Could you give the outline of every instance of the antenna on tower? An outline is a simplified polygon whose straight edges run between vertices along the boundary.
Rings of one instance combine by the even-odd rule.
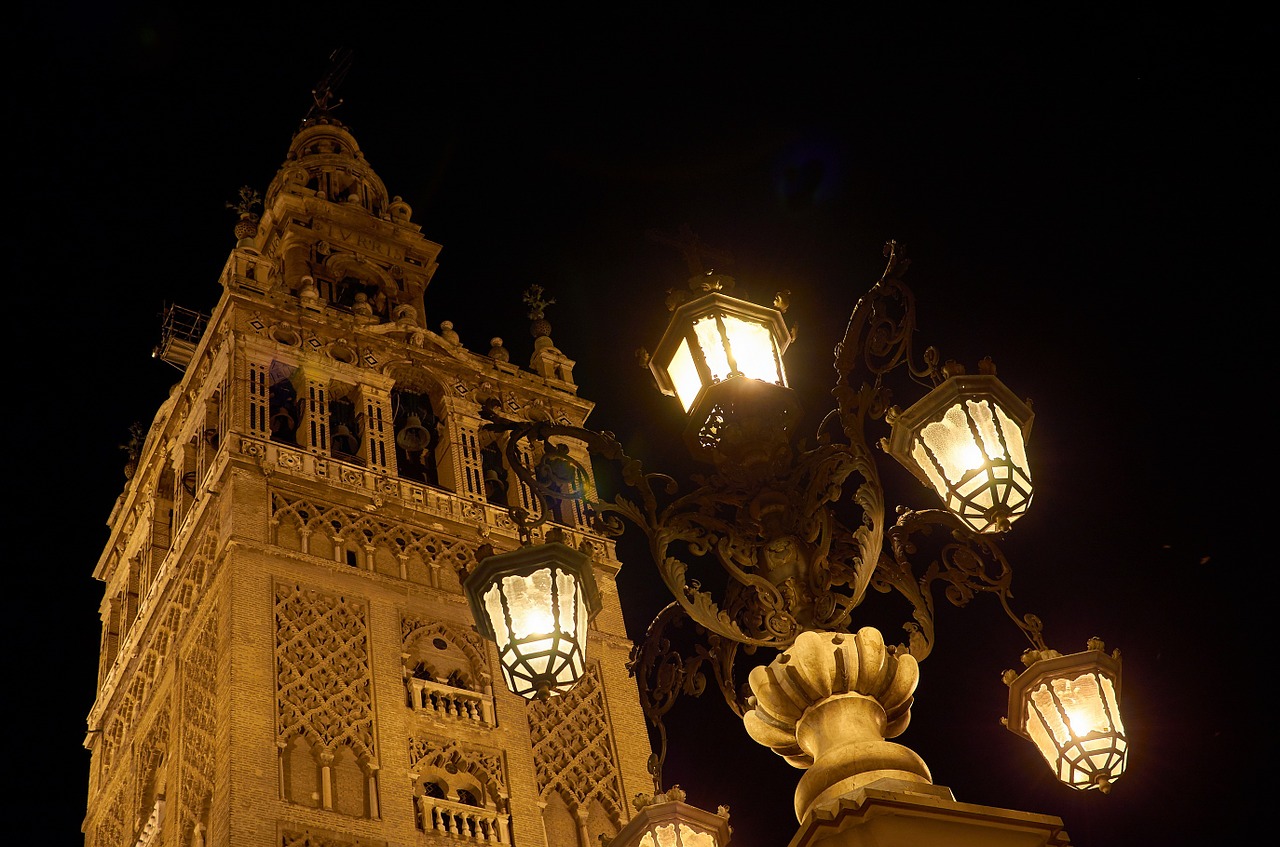
[[[303,122],[304,127],[319,122],[329,122],[334,110],[343,103],[343,99],[336,96],[336,89],[349,71],[352,61],[352,49],[345,47],[341,47],[334,50],[329,56],[327,68],[323,77],[312,91],[313,104],[309,110]]]

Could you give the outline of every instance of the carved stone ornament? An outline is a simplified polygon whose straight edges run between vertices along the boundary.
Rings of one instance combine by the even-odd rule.
[[[766,666],[753,667],[749,677],[752,709],[743,714],[745,726],[751,737],[785,758],[793,766],[807,769],[796,789],[795,812],[801,823],[816,808],[884,777],[931,785],[932,777],[924,761],[910,749],[884,739],[899,735],[907,727],[919,672],[915,657],[886,646],[880,631],[866,626],[854,634],[811,631],[802,632],[791,647]]]

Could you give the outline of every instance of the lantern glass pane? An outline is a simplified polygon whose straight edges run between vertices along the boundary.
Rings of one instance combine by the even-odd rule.
[[[552,573],[549,568],[542,568],[527,576],[509,575],[502,578],[502,592],[507,598],[512,636],[518,641],[535,634],[547,634],[553,632],[555,621],[551,595]]]
[[[559,625],[559,630],[564,636],[576,640],[578,635],[578,620],[585,620],[585,616],[578,616],[580,607],[578,585],[572,575],[563,571],[556,571],[556,580],[558,599],[557,613]]]
[[[714,315],[693,321],[692,328],[713,382],[721,382],[730,376],[731,372],[723,338]]]
[[[1030,465],[1027,458],[1021,429],[1003,410],[997,405],[996,412],[1007,444],[1009,457],[1013,465],[1019,469],[1026,478],[1027,483],[1030,483]]]
[[[703,832],[695,830],[685,823],[681,823],[680,827],[681,847],[717,847],[715,839],[711,833]]]
[[[582,634],[582,638],[575,638],[575,640],[580,640],[585,650],[586,638],[586,632],[590,616],[590,612],[585,591],[580,590],[580,586],[575,585],[576,592],[576,602],[577,620],[581,622]]]
[[[668,374],[674,387],[676,395],[686,412],[691,408],[701,388],[701,378],[691,352],[688,340],[684,339],[680,344],[667,367]]]
[[[571,650],[568,655],[562,657],[563,663],[555,675],[558,683],[566,685],[570,684],[582,676],[584,670],[577,651],[573,650],[572,644],[567,643],[562,645],[562,650]]]
[[[995,425],[995,415],[990,404],[984,401],[969,400],[966,404],[970,415],[976,426],[981,443],[987,457],[994,459],[1002,459],[1007,458],[1000,434]]]
[[[779,369],[779,360],[771,331],[765,325],[725,314],[722,319],[729,341],[731,353],[739,371],[744,376],[770,383],[783,384]]]
[[[654,844],[658,847],[678,847],[679,843],[677,839],[675,824],[667,824],[654,827],[646,837],[650,837],[649,844]]]
[[[960,481],[966,472],[981,467],[984,462],[984,457],[970,430],[967,417],[962,405],[958,403],[950,407],[940,420],[932,422],[921,429],[920,438],[936,458],[943,476],[954,484]]]
[[[1056,679],[1052,681],[1054,692],[1061,704],[1066,716],[1066,721],[1072,734],[1077,738],[1096,732],[1110,733],[1111,729],[1111,720],[1105,712],[1096,674],[1088,673],[1072,679]]]
[[[505,650],[510,642],[510,633],[506,624],[506,617],[502,606],[500,586],[494,582],[482,597],[485,610],[493,629],[495,636],[495,640],[500,652]]]
[[[1119,736],[1124,736],[1125,732],[1118,705],[1118,700],[1113,681],[1110,677],[1103,675],[1101,681],[1102,695],[1105,701],[1105,705],[1114,725],[1114,732]]]
[[[1030,695],[1030,704],[1034,707],[1028,711],[1024,727],[1029,738],[1033,742],[1044,758],[1056,772],[1061,768],[1061,761],[1059,748],[1050,734],[1036,707],[1038,691]]]
[[[913,445],[911,455],[917,466],[925,473],[934,489],[946,500],[951,500],[947,496],[948,486],[947,481],[942,478],[925,448],[922,440],[916,439]]]
[[[534,676],[550,673],[554,656],[555,638],[541,638],[531,640],[519,645],[518,650],[520,655]]]

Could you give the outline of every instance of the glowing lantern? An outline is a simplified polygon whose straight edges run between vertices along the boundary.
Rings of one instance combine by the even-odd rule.
[[[1097,789],[1105,793],[1126,768],[1127,741],[1119,710],[1120,684],[1120,661],[1119,650],[1108,656],[1100,639],[1090,639],[1087,651],[1064,656],[1054,651],[1031,651],[1024,661],[1029,665],[1022,674],[1005,671],[1005,681],[1010,687],[1009,715],[1004,722],[1012,732],[1033,742],[1060,781],[1080,790]]]
[[[948,378],[910,408],[893,416],[888,451],[942,498],[946,508],[978,532],[1003,532],[1028,509],[1032,494],[1031,477],[1025,449],[1033,418],[1032,410],[991,373],[972,375],[962,374]]]
[[[689,301],[675,309],[670,323],[649,364],[658,385],[665,394],[676,396],[686,412],[693,413],[703,393],[712,386],[735,377],[744,377],[782,386],[787,384],[781,357],[790,342],[790,335],[780,311],[713,291]]]
[[[511,691],[526,698],[543,700],[568,691],[584,673],[588,623],[601,608],[590,557],[557,541],[526,546],[511,552],[486,556],[467,576],[463,586],[480,633],[497,644],[504,676]]]
[[[651,798],[645,797],[636,799],[637,813],[610,843],[619,847],[725,847],[729,842],[731,831],[728,821],[728,811],[724,808],[714,814],[685,803],[685,792],[676,785],[666,792]]]
[[[780,310],[728,296],[719,289],[732,286],[732,279],[715,274],[700,282],[710,291],[675,308],[667,329],[648,365],[662,393],[676,397],[690,418],[685,440],[696,457],[745,461],[739,441],[757,442],[762,431],[766,440],[775,433],[785,433],[798,412],[792,392],[788,387],[782,357],[792,337]],[[724,442],[727,432],[738,430]]]

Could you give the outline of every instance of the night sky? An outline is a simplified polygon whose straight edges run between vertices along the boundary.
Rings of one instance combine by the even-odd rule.
[[[604,7],[585,17],[424,12],[378,15],[304,5],[274,17],[242,4],[202,15],[164,6],[27,6],[7,37],[8,162],[17,174],[9,217],[10,287],[19,294],[12,376],[40,367],[34,397],[10,400],[20,464],[17,513],[10,508],[18,669],[12,679],[20,749],[9,775],[42,787],[39,844],[79,844],[89,757],[81,746],[96,680],[101,585],[90,577],[107,537],[105,522],[124,483],[122,444],[133,421],[148,423],[179,373],[151,355],[166,302],[208,311],[221,293],[217,278],[233,243],[231,202],[243,184],[265,193],[335,48],[353,50],[335,116],[348,125],[391,194],[403,196],[426,237],[444,246],[425,304],[430,327],[451,319],[469,350],[485,352],[496,334],[522,363],[533,349],[521,293],[531,284],[545,287],[553,340],[574,360],[581,395],[598,402],[589,424],[612,432],[652,471],[687,467],[677,448],[682,416],[635,363],[635,348],[656,346],[668,316],[662,301],[689,276],[681,254],[645,236],[689,225],[706,244],[728,252],[739,291],[763,301],[788,288],[798,337],[786,360],[808,422],[830,409],[831,351],[860,295],[881,275],[881,245],[895,238],[914,260],[906,278],[919,300],[917,354],[929,345],[968,365],[990,355],[1013,392],[1033,400],[1034,507],[1007,538],[1017,610],[1043,617],[1050,646],[1074,653],[1093,635],[1123,652],[1123,707],[1132,750],[1129,769],[1108,796],[1061,787],[1030,745],[1000,727],[1007,695],[1000,677],[1027,644],[989,596],[957,610],[939,596],[938,644],[922,669],[911,726],[901,738],[962,801],[1062,816],[1077,847],[1233,843],[1240,799],[1266,787],[1260,764],[1276,737],[1260,720],[1245,667],[1266,667],[1251,631],[1267,613],[1249,600],[1267,583],[1248,511],[1258,489],[1248,426],[1267,418],[1246,406],[1270,378],[1260,350],[1263,230],[1275,169],[1261,157],[1265,28],[1237,20],[1232,28],[1169,13],[928,18],[912,14],[827,13],[792,5],[757,16]],[[736,847],[781,847],[796,829],[790,801],[799,772],[753,741],[712,692],[672,711],[666,779],[703,807],[730,806]],[[628,627],[637,639],[663,602],[654,567],[639,554],[619,577]],[[907,506],[934,505],[887,455],[881,471]],[[871,596],[890,641],[911,610],[893,596]]]

